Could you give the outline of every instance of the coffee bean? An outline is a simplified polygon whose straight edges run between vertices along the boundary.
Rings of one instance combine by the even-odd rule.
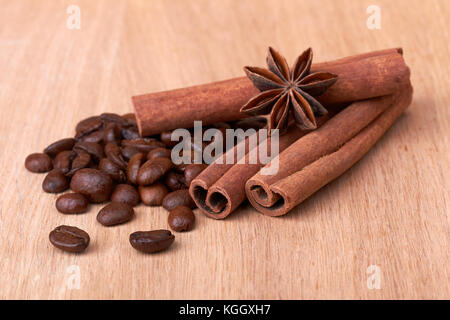
[[[184,174],[172,171],[171,171],[167,173],[165,178],[164,181],[168,188],[172,191],[180,190],[181,189],[185,189],[186,187]]]
[[[137,182],[139,170],[141,166],[144,161],[144,157],[145,157],[144,153],[138,153],[131,158],[128,163],[126,172],[128,181],[133,184],[137,184]]]
[[[79,122],[76,127],[76,134],[74,138],[79,139],[99,129],[103,126],[103,122],[100,118],[99,116],[94,116],[85,119]]]
[[[77,153],[73,151],[69,150],[65,151],[63,151],[57,154],[53,162],[53,165],[55,169],[60,169],[63,173],[67,173],[70,171],[73,159],[77,156]]]
[[[48,173],[44,179],[42,185],[43,190],[48,193],[59,193],[65,191],[69,186],[69,182],[67,178],[63,172],[59,169],[54,169]]]
[[[131,128],[122,128],[121,132],[121,136],[126,140],[131,140],[141,138],[137,129],[133,127],[129,127]]]
[[[189,187],[191,183],[207,166],[208,165],[202,164],[191,164],[187,165],[184,172],[185,182],[186,186]]]
[[[127,125],[134,127],[137,127],[137,122],[136,117],[134,113],[128,113],[123,115],[122,114],[122,119],[123,118],[127,121]]]
[[[106,144],[104,149],[106,157],[122,169],[126,169],[127,165],[127,164],[122,155],[122,152],[120,147],[114,142],[111,142]]]
[[[178,143],[181,138],[180,139],[176,141],[172,141],[171,139],[172,131],[165,131],[160,134],[160,139],[166,146],[171,147],[172,147],[178,144]]]
[[[53,167],[51,158],[46,154],[44,153],[33,153],[28,156],[25,160],[25,168],[34,173],[41,173],[50,171]]]
[[[140,198],[139,194],[136,189],[132,186],[127,184],[119,184],[114,189],[110,199],[112,202],[116,202],[125,203],[133,207],[139,204],[140,200]]]
[[[59,153],[63,151],[70,150],[72,149],[75,143],[75,139],[71,138],[65,138],[67,139],[62,139],[55,142],[51,144],[46,148],[44,149],[44,153],[45,153],[51,157],[54,157]]]
[[[163,183],[159,182],[156,183],[150,186],[139,186],[139,191],[140,197],[142,201],[145,205],[154,206],[159,206],[161,205],[164,198],[168,193],[168,191],[166,187]]]
[[[91,161],[91,156],[86,152],[79,150],[77,154],[73,160],[71,165],[71,169],[66,174],[66,176],[71,177],[79,170],[88,167]]]
[[[105,134],[103,129],[99,129],[101,130],[97,130],[87,135],[83,136],[80,140],[80,141],[94,143],[99,143],[99,144],[103,142],[103,139]]]
[[[131,234],[129,240],[132,247],[139,251],[147,253],[153,253],[165,250],[171,246],[174,241],[175,237],[169,230],[154,230],[152,231],[138,231]]]
[[[80,193],[68,193],[60,196],[56,201],[56,207],[59,212],[69,214],[75,214],[82,213],[86,212],[89,204],[88,200]]]
[[[134,215],[133,207],[125,203],[111,202],[100,210],[97,216],[97,221],[105,226],[111,226],[124,223],[132,219]]]
[[[119,125],[119,126],[123,126],[128,124],[127,120],[125,119],[121,116],[117,114],[113,113],[102,113],[100,116],[101,119],[105,122],[113,123]]]
[[[89,168],[85,168],[76,172],[71,181],[70,186],[73,191],[80,193],[87,197],[90,202],[96,203],[100,203],[105,201],[109,199],[113,186],[113,182],[109,175],[101,171],[94,169]]]
[[[187,189],[184,189],[180,190],[174,191],[168,194],[164,197],[162,205],[166,210],[170,211],[175,208],[179,206],[185,206],[192,209],[196,207],[195,203],[190,196],[188,191]]]
[[[55,228],[49,235],[49,239],[52,244],[56,247],[65,251],[77,253],[84,251],[88,247],[90,240],[89,235],[84,231],[76,227],[63,225]]]
[[[125,172],[114,163],[110,160],[107,158],[103,158],[100,162],[98,168],[101,171],[109,175],[114,181],[118,183],[122,183],[126,182],[126,176]]]
[[[168,218],[168,222],[171,229],[177,232],[188,231],[192,229],[194,225],[195,221],[195,216],[193,212],[190,208],[183,206],[179,206],[170,211]]]
[[[167,172],[174,166],[171,160],[166,158],[157,158],[152,160],[149,160],[143,164],[139,170],[137,177],[137,183],[140,185],[148,185],[152,184],[161,178]]]
[[[135,154],[139,153],[139,150],[135,148],[131,147],[123,147],[122,149],[121,147],[123,157],[127,160],[129,161]]]
[[[104,130],[104,133],[103,140],[105,144],[112,143],[117,143],[120,141],[121,135],[121,131],[120,127],[116,124],[114,123],[111,123],[107,124]]]
[[[146,154],[153,149],[160,147],[164,147],[163,143],[153,138],[137,138],[139,139],[126,140],[122,140],[121,146],[124,147],[133,147]]]
[[[171,152],[169,149],[163,148],[156,148],[152,150],[147,154],[147,160],[150,160],[161,157],[166,158],[171,158]]]
[[[79,150],[87,152],[91,156],[93,160],[97,163],[104,157],[103,147],[98,143],[80,141],[75,144],[73,148],[74,152]]]

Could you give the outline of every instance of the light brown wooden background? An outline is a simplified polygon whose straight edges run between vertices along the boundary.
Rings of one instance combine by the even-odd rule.
[[[449,263],[449,102],[450,2],[445,0],[389,1],[373,0],[275,1],[183,1],[1,0],[0,5],[0,175],[1,222],[0,229],[0,298],[165,298],[294,299],[335,298],[450,298]],[[50,142],[73,134],[75,124],[82,118],[103,112],[130,113],[132,95],[203,83],[243,75],[242,65],[264,65],[268,45],[278,48],[290,62],[309,45],[314,48],[316,62],[383,48],[403,46],[416,94],[410,109],[362,161],[336,181],[321,190],[284,218],[263,217],[247,204],[226,221],[214,221],[198,213],[195,231],[176,235],[176,243],[169,251],[156,255],[140,254],[129,246],[128,237],[132,231],[168,228],[164,209],[139,206],[135,221],[118,227],[106,228],[96,222],[97,205],[89,213],[77,216],[61,215],[53,207],[56,196],[43,193],[40,186],[44,176],[31,174],[24,169],[23,162],[27,154],[41,150]],[[76,225],[90,233],[92,243],[88,251],[81,255],[66,254],[52,247],[48,240],[48,232],[60,224]],[[366,9],[371,3],[381,6],[381,30],[368,30]],[[66,9],[72,3],[81,7],[81,30],[68,30]],[[372,291],[367,286],[367,269],[371,264],[380,267],[381,289]],[[79,266],[81,287],[70,290],[69,286],[74,266]]]

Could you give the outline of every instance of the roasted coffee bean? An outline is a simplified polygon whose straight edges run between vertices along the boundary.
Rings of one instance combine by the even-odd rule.
[[[85,119],[79,122],[76,127],[76,134],[75,139],[79,139],[95,131],[100,129],[103,125],[103,121],[101,120],[99,116],[94,116]]]
[[[192,209],[196,207],[195,203],[192,199],[189,194],[189,192],[187,189],[184,189],[180,190],[174,191],[168,194],[164,197],[162,205],[166,210],[170,211],[175,208],[179,206],[185,206]]]
[[[97,216],[97,221],[105,226],[111,226],[124,223],[132,219],[134,215],[134,211],[133,207],[127,204],[123,203],[111,202],[100,210]]]
[[[63,151],[57,154],[53,162],[53,165],[55,169],[60,169],[63,173],[67,173],[70,171],[72,164],[73,159],[75,158],[77,154],[76,152],[67,150],[68,151]]]
[[[129,113],[122,115],[122,118],[124,118],[129,126],[132,126],[137,128],[137,122],[136,117],[134,113]]]
[[[73,150],[75,151],[79,151],[79,150],[87,152],[91,156],[92,160],[96,162],[97,164],[104,156],[103,147],[98,143],[80,141],[75,144]]]
[[[137,129],[133,127],[129,127],[127,128],[122,128],[121,132],[121,136],[126,140],[132,140],[140,138],[140,137],[139,133]]]
[[[79,150],[77,154],[73,160],[71,165],[71,169],[65,174],[69,177],[71,177],[79,170],[88,167],[91,161],[91,156],[86,152]]]
[[[139,153],[139,150],[135,148],[131,147],[123,147],[122,149],[121,147],[123,157],[127,160],[129,161],[135,154]]]
[[[185,189],[186,187],[184,174],[172,171],[171,171],[166,174],[164,181],[168,188],[172,191],[180,190],[181,189]]]
[[[83,213],[87,211],[89,203],[87,199],[82,194],[78,193],[68,193],[58,197],[56,201],[56,208],[59,212],[67,214],[74,214]]]
[[[168,191],[166,187],[163,183],[159,182],[156,183],[150,186],[139,186],[139,194],[142,201],[145,205],[154,206],[161,206],[164,198],[168,193]]]
[[[104,135],[103,140],[105,144],[112,143],[117,143],[120,141],[121,137],[121,131],[120,127],[116,124],[114,123],[111,123],[107,124],[104,130]]]
[[[141,166],[144,161],[144,154],[142,153],[138,153],[131,158],[128,163],[126,172],[128,181],[133,184],[137,184],[137,181],[139,170]]]
[[[174,241],[175,237],[169,230],[154,230],[152,231],[138,231],[131,234],[129,240],[132,247],[139,251],[147,253],[153,253],[165,250],[171,246]]]
[[[146,154],[153,149],[160,147],[164,147],[163,143],[153,138],[137,138],[139,139],[126,140],[122,140],[121,146],[124,147],[133,147]]]
[[[188,231],[192,229],[194,225],[195,221],[195,216],[192,210],[185,206],[179,206],[170,211],[168,218],[168,223],[171,229],[177,232]]]
[[[166,158],[171,158],[171,152],[169,149],[163,148],[156,148],[152,150],[147,154],[147,160],[150,160],[161,157]]]
[[[126,169],[127,165],[127,164],[122,155],[121,149],[115,142],[111,142],[105,145],[105,153],[106,157],[122,169]]]
[[[25,160],[25,165],[26,169],[34,173],[40,173],[47,172],[53,169],[52,161],[51,159],[47,154],[43,153],[33,153],[28,156]]]
[[[173,166],[172,160],[165,158],[155,158],[157,159],[149,160],[143,164],[139,170],[137,178],[137,183],[140,185],[148,185],[152,184],[158,180],[166,174]]]
[[[68,179],[63,172],[59,169],[52,169],[54,170],[50,171],[44,179],[42,185],[43,190],[48,193],[59,193],[64,191],[69,188],[69,183]]]
[[[189,164],[188,166],[187,164],[185,171],[184,170],[185,183],[187,187],[189,187],[191,183],[207,166],[208,165],[202,164]]]
[[[51,144],[46,148],[44,149],[44,153],[45,153],[51,157],[54,157],[59,153],[63,151],[70,150],[72,149],[75,143],[75,139],[71,138],[65,138],[67,139],[62,139],[55,142]]]
[[[178,140],[172,141],[171,139],[172,131],[165,131],[160,134],[160,139],[166,146],[171,147],[172,147],[178,144],[181,139],[180,137]]]
[[[99,143],[99,144],[103,143],[104,134],[105,134],[103,129],[100,129],[82,137],[80,140],[80,141],[93,143]]]
[[[87,197],[90,202],[96,203],[100,203],[108,200],[112,191],[113,185],[113,181],[108,174],[98,170],[89,168],[85,168],[76,172],[71,181],[70,186],[73,191],[80,193]]]
[[[110,160],[107,158],[103,158],[100,162],[98,168],[101,171],[109,175],[114,181],[118,183],[122,183],[126,182],[127,178],[125,172],[118,166]]]
[[[127,125],[128,123],[126,119],[119,115],[114,113],[102,113],[100,116],[101,119],[105,122],[110,123],[114,123],[120,126]]]
[[[138,192],[133,186],[126,184],[118,184],[114,189],[110,199],[112,202],[116,202],[125,203],[133,207],[139,204],[140,200],[140,197]]]
[[[49,239],[52,244],[56,247],[65,251],[77,253],[84,251],[88,247],[90,240],[89,235],[84,231],[76,227],[63,225],[55,228],[49,235]]]

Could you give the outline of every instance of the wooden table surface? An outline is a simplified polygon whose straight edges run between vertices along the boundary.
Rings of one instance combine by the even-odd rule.
[[[268,1],[210,1],[186,0],[158,1],[0,0],[0,109],[0,177],[0,298],[81,299],[85,298],[216,299],[309,299],[450,298],[449,240],[449,102],[450,2],[446,0],[358,1],[354,0]],[[316,62],[379,49],[401,46],[411,71],[415,94],[411,107],[365,158],[337,180],[322,189],[286,216],[279,218],[264,217],[246,204],[225,221],[214,221],[197,212],[197,226],[191,233],[176,234],[176,242],[170,250],[156,255],[140,254],[129,246],[128,236],[133,231],[167,228],[167,214],[164,209],[139,206],[135,220],[122,226],[106,228],[95,222],[99,206],[93,206],[89,213],[76,216],[59,214],[54,207],[56,196],[43,193],[41,187],[44,175],[31,174],[23,168],[24,159],[30,153],[42,150],[50,142],[73,135],[75,124],[83,118],[104,112],[132,112],[130,96],[241,76],[243,65],[264,65],[268,45],[274,46],[291,61],[309,45],[314,48]],[[60,224],[76,225],[91,234],[91,244],[86,254],[74,255],[57,250],[48,242],[48,233]],[[367,7],[375,3],[381,10],[381,30],[367,29]],[[67,7],[77,4],[81,11],[80,29],[69,29]]]

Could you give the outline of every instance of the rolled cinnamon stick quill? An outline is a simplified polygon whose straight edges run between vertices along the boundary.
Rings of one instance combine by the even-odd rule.
[[[257,210],[266,215],[275,216],[284,215],[322,187],[342,174],[363,157],[382,136],[410,104],[412,99],[412,86],[408,83],[398,93],[384,97],[371,99],[354,103],[330,120],[323,126],[298,140],[279,155],[279,170],[277,174],[270,176],[263,176],[258,173],[246,182],[246,193],[250,202]]]
[[[139,129],[141,136],[147,136],[178,128],[191,128],[195,120],[201,120],[206,125],[218,122],[236,120],[245,117],[240,111],[241,107],[251,98],[259,92],[247,77],[241,77],[228,80],[179,89],[136,96],[132,97]],[[404,62],[401,49],[389,49],[357,55],[329,62],[313,64],[310,72],[321,71],[327,71],[338,75],[338,81],[322,95],[317,99],[324,105],[348,102],[385,95],[395,92],[404,81],[409,78],[409,70]]]

